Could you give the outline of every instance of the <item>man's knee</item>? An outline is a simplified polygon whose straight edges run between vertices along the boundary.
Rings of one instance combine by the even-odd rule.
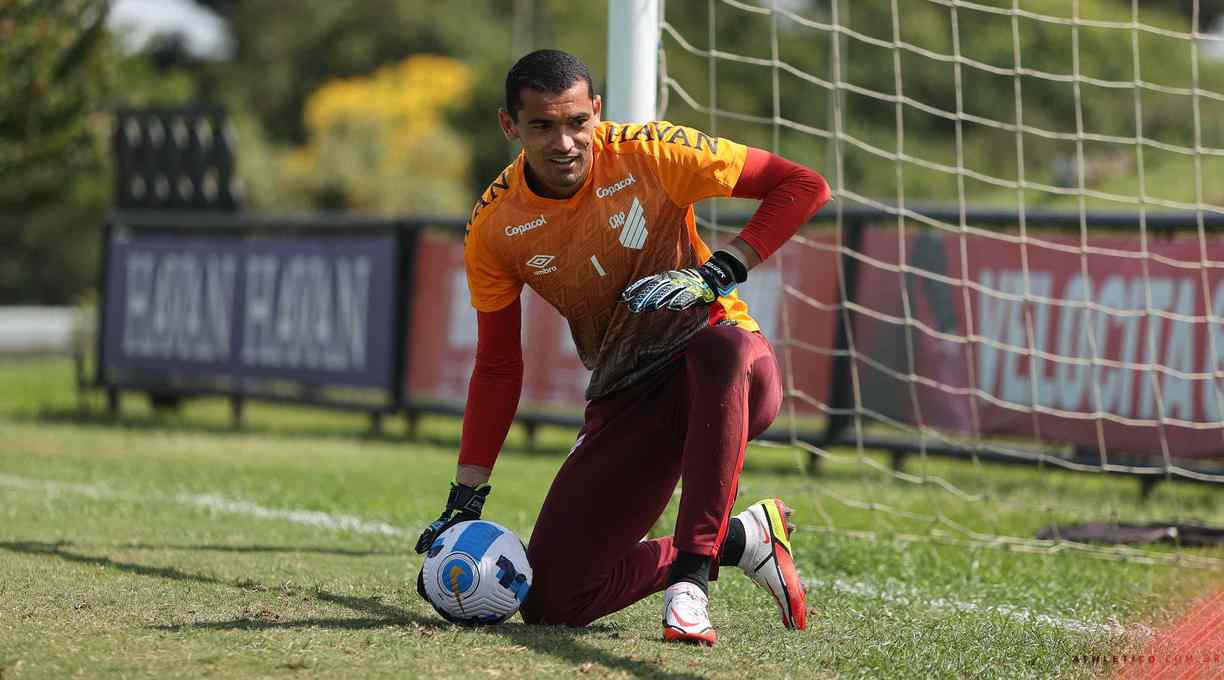
[[[533,534],[527,553],[533,572],[532,584],[522,608],[524,622],[532,624],[582,626],[590,622],[582,617],[585,606],[598,591],[591,592],[593,574],[596,570],[594,564],[579,564],[575,557],[590,553],[569,542],[557,540],[561,537],[537,526],[537,533]]]
[[[589,599],[576,584],[570,584],[545,577],[539,579],[538,575],[521,610],[524,623],[540,625],[559,625],[580,627],[588,625],[593,620],[586,611],[589,608],[584,605]]]
[[[763,434],[774,421],[779,413],[783,399],[782,389],[777,385],[769,385],[758,388],[754,385],[750,400],[748,431],[748,440],[754,439]]]

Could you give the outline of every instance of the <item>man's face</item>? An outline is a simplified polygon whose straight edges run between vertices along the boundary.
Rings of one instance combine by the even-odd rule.
[[[593,162],[592,147],[593,130],[599,121],[602,100],[598,96],[591,98],[587,82],[580,80],[561,94],[553,94],[525,88],[521,92],[522,107],[513,118],[505,111],[499,111],[499,119],[505,136],[510,140],[520,140],[533,177],[539,185],[539,193],[549,198],[568,198],[579,190],[589,174]]]

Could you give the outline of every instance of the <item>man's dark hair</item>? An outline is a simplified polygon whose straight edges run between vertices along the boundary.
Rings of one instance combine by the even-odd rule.
[[[529,53],[517,61],[507,74],[505,85],[505,108],[511,117],[517,119],[517,113],[522,107],[522,90],[529,89],[550,94],[560,94],[571,88],[575,83],[581,80],[587,84],[589,95],[592,99],[596,94],[588,68],[584,62],[575,56],[559,50],[545,49]]]

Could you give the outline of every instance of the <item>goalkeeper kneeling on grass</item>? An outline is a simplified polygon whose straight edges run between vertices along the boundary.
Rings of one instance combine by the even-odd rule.
[[[473,305],[478,312],[478,347],[466,405],[457,473],[442,516],[421,534],[418,553],[453,523],[478,517],[491,488],[486,483],[516,411],[523,378],[520,292],[528,284],[568,320],[579,355],[591,374],[584,426],[551,486],[531,535],[527,553],[536,577],[522,612],[526,622],[581,626],[664,590],[663,639],[712,644],[716,637],[708,618],[707,584],[722,566],[736,566],[774,596],[786,628],[805,628],[805,597],[791,555],[789,509],[778,499],[765,499],[730,517],[747,442],[764,431],[777,415],[783,395],[773,350],[734,291],[751,269],[787,241],[829,198],[828,185],[818,173],[764,151],[662,121],[642,125],[605,122],[587,67],[572,54],[543,49],[524,56],[508,73],[499,121],[506,138],[521,142],[521,154],[487,189],[474,207],[465,241],[465,266]],[[712,254],[696,232],[692,204],[704,198],[729,196],[760,199],[761,205],[737,237]],[[684,481],[674,536],[641,540],[664,511],[680,479]]]

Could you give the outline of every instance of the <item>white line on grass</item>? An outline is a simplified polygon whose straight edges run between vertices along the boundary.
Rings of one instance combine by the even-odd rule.
[[[216,494],[179,494],[172,496],[150,495],[125,495],[114,492],[103,486],[34,479],[0,474],[0,487],[43,492],[54,495],[67,492],[79,494],[99,499],[138,500],[162,501],[203,508],[216,512],[243,515],[259,519],[280,520],[309,526],[367,534],[375,534],[402,537],[414,533],[383,522],[368,521],[354,516],[306,510],[290,510],[269,508],[247,501],[230,499]]]
[[[215,494],[178,494],[173,496],[127,495],[117,493],[104,486],[36,479],[0,474],[0,487],[52,494],[74,493],[97,499],[138,500],[156,500],[207,509],[215,512],[242,515],[259,519],[276,520],[334,530],[402,537],[415,535],[418,530],[407,530],[382,522],[364,520],[354,516],[317,511],[269,508],[247,501],[231,499]],[[1100,624],[1033,612],[1024,608],[1008,605],[986,605],[973,602],[926,597],[919,591],[898,586],[884,588],[865,582],[852,582],[839,579],[831,581],[809,579],[805,582],[812,588],[831,588],[844,593],[910,607],[925,607],[938,610],[981,613],[994,613],[1019,621],[1037,623],[1078,633],[1139,636],[1152,635],[1151,629],[1141,625],[1128,627],[1117,624]]]
[[[390,536],[407,536],[410,532],[385,523],[368,521],[350,515],[334,514],[319,511],[271,509],[247,501],[235,500],[212,494],[195,495],[189,494],[179,494],[173,499],[182,504],[206,508],[214,511],[244,515],[261,519],[277,519],[304,525],[369,534],[378,534]]]

